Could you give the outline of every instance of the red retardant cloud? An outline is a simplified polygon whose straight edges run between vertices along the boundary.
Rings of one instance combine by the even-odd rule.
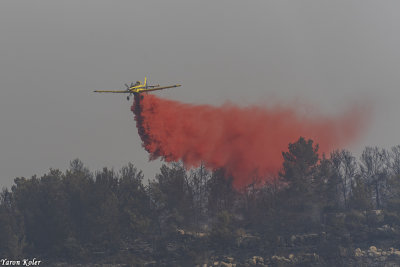
[[[310,139],[319,144],[319,152],[327,153],[334,149],[345,146],[356,139],[366,124],[366,118],[368,113],[358,107],[349,110],[341,116],[333,117],[315,116],[311,118],[299,115],[294,108],[266,108],[258,106],[246,107],[240,107],[230,104],[226,104],[220,107],[205,105],[193,105],[159,98],[153,95],[135,96],[134,104],[131,109],[134,113],[139,133],[144,147],[150,154],[150,159],[161,157],[168,162],[182,160],[186,167],[197,167],[202,161],[208,169],[214,169],[223,167],[227,175],[231,175],[234,179],[234,187],[240,188],[252,182],[255,177],[265,180],[278,172],[282,163],[282,151],[286,151],[289,143],[297,141],[300,136]]]

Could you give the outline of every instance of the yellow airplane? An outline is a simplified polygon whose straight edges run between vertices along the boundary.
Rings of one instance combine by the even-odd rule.
[[[139,81],[137,81],[134,85],[133,81],[130,86],[127,84],[124,85],[128,88],[125,90],[96,90],[93,92],[106,93],[128,93],[127,100],[129,100],[129,99],[132,94],[137,95],[135,94],[145,93],[153,91],[166,89],[171,88],[178,87],[182,86],[179,84],[173,85],[160,87],[160,85],[148,85],[147,82],[147,78],[145,77],[143,83]]]

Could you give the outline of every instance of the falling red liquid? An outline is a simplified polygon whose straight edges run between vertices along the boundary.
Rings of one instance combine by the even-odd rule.
[[[265,108],[257,106],[243,108],[228,104],[218,107],[206,105],[193,105],[159,98],[153,95],[137,95],[131,109],[134,113],[139,133],[144,147],[150,154],[151,160],[161,157],[168,162],[182,160],[186,167],[197,167],[202,161],[207,168],[214,169],[223,167],[228,175],[234,177],[234,187],[240,188],[252,182],[255,177],[265,180],[278,172],[282,163],[282,151],[286,151],[289,143],[297,141],[300,136],[310,139],[319,144],[319,152],[325,153],[348,144],[356,139],[365,125],[367,114],[364,109],[354,108],[340,116],[334,117],[314,116],[310,118],[298,115],[294,108]]]

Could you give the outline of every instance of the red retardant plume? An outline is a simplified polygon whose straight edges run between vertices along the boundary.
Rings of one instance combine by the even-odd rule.
[[[150,154],[150,159],[162,158],[168,162],[181,160],[188,167],[197,167],[202,161],[208,169],[214,169],[223,167],[227,175],[231,175],[234,179],[234,186],[239,189],[252,182],[255,177],[266,180],[280,170],[283,159],[281,151],[287,151],[288,144],[296,141],[301,137],[314,140],[314,144],[319,144],[319,152],[325,153],[348,144],[356,139],[366,122],[365,110],[355,108],[340,116],[334,117],[313,116],[312,118],[301,116],[292,108],[266,108],[258,106],[246,107],[240,107],[230,104],[226,104],[220,107],[205,105],[193,105],[159,98],[153,95],[137,95],[131,109],[134,113],[139,133],[144,147]]]

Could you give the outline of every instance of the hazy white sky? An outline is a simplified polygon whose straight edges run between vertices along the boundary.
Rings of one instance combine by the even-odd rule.
[[[148,178],[152,178],[160,166],[159,162],[147,163],[148,156],[141,146],[130,107],[124,96],[95,94],[92,90],[122,89],[124,83],[141,79],[146,75],[151,82],[163,84],[181,83],[184,87],[158,92],[160,96],[185,102],[217,105],[229,101],[242,105],[265,104],[279,100],[286,103],[303,102],[319,107],[327,114],[338,113],[351,103],[372,99],[375,106],[375,112],[370,126],[358,143],[350,148],[357,152],[367,145],[389,147],[400,143],[399,107],[400,64],[399,1],[264,1],[92,1],[0,1],[0,186],[11,186],[13,178],[20,176],[43,175],[50,167],[65,170],[72,159],[79,157],[92,171],[106,166],[118,168],[130,161],[143,170]]]

